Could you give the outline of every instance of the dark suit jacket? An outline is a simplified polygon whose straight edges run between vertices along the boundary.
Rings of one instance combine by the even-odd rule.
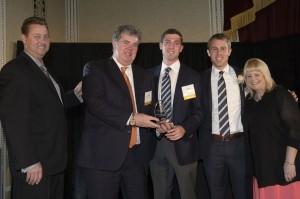
[[[206,112],[206,116],[204,121],[200,127],[198,136],[199,138],[199,151],[200,159],[206,159],[207,156],[210,151],[212,143],[213,143],[212,128],[212,103],[211,82],[211,74],[212,68],[210,68],[202,73],[201,74],[201,85],[203,93],[201,97],[202,99],[203,105],[205,108]],[[242,86],[238,86],[240,87],[241,104],[242,118],[243,116],[244,104],[245,98],[244,93],[242,89]],[[242,69],[235,67],[232,68],[235,70],[236,75],[238,75],[242,74]]]
[[[200,74],[192,69],[182,64],[181,63],[180,67],[176,86],[175,91],[173,103],[173,123],[176,125],[180,125],[186,130],[186,134],[183,138],[179,140],[174,142],[176,154],[179,164],[183,165],[190,164],[198,160],[198,148],[197,131],[204,117],[204,110],[201,106],[200,100],[200,96],[203,95],[200,88]],[[154,86],[154,101],[157,102],[158,96],[158,90],[159,78],[161,69],[161,65],[156,67],[149,70],[153,76]],[[196,98],[184,100],[183,96],[182,87],[185,86],[190,85],[193,84],[195,89],[196,94]]]
[[[104,60],[95,61],[88,63],[90,72],[83,78],[83,96],[86,104],[86,108],[84,128],[79,155],[79,166],[92,169],[97,169],[111,171],[116,171],[123,165],[129,148],[129,143],[131,135],[131,126],[127,126],[126,124],[132,112],[132,108],[130,94],[125,81],[119,68],[113,59],[109,58]],[[151,82],[147,75],[145,70],[137,66],[133,65],[132,69],[133,71],[135,94],[138,113],[148,113],[150,109],[149,105],[145,106],[145,92],[151,91]],[[149,133],[147,129],[143,128],[139,128],[140,132],[141,142],[139,148],[142,152],[136,154],[143,162],[146,170],[148,170],[149,149],[148,148]]]
[[[36,64],[26,53],[22,52],[19,56],[8,63],[3,67],[0,73],[0,117],[8,143],[10,167],[12,175],[20,174],[20,170],[41,161],[43,169],[43,176],[54,174],[61,172],[66,168],[67,160],[67,130],[65,112],[66,103],[64,107],[53,84]],[[62,87],[60,87],[62,97],[64,101],[64,98]],[[71,91],[70,95],[75,96]]]

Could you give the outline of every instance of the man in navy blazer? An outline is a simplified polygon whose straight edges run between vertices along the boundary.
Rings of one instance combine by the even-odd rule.
[[[180,195],[182,199],[196,199],[196,194],[195,189],[198,154],[197,147],[198,149],[197,130],[201,123],[204,113],[199,100],[201,94],[200,85],[200,80],[199,73],[179,62],[179,55],[183,49],[182,40],[182,35],[177,29],[168,29],[161,35],[160,48],[162,50],[163,58],[162,64],[150,70],[154,80],[154,96],[155,102],[162,99],[162,79],[165,74],[165,68],[171,68],[169,73],[171,84],[172,117],[169,120],[162,123],[160,128],[156,132],[159,138],[154,146],[156,150],[154,157],[150,162],[150,170],[153,183],[155,199],[170,199],[171,195],[173,178],[176,176],[178,184]]]
[[[231,43],[228,37],[223,34],[215,34],[209,39],[207,52],[212,62],[212,67],[201,74],[201,84],[203,93],[201,97],[207,114],[199,130],[199,149],[200,157],[203,161],[204,170],[207,180],[210,193],[212,199],[217,199],[226,198],[229,192],[228,189],[231,185],[233,197],[239,199],[251,198],[251,178],[246,176],[247,160],[247,136],[244,132],[242,121],[244,102],[245,96],[243,88],[242,81],[238,81],[238,76],[242,77],[242,69],[232,67],[228,64],[228,60],[231,53]],[[218,109],[218,88],[217,84],[220,70],[224,72],[223,75],[226,85],[229,122],[230,135],[223,137],[220,133]]]
[[[79,154],[79,166],[84,168],[86,176],[86,185],[89,199],[117,199],[120,189],[124,198],[137,199],[143,199],[148,197],[147,186],[147,179],[148,165],[150,152],[148,144],[154,136],[150,134],[148,128],[156,128],[160,127],[156,123],[159,119],[146,114],[152,111],[152,87],[151,80],[144,69],[132,64],[135,58],[141,38],[141,32],[131,25],[118,26],[112,37],[113,52],[113,56],[107,59],[89,62],[89,73],[83,77],[83,95],[86,105],[85,121],[82,139]],[[134,145],[130,146],[132,138],[136,139]],[[126,83],[126,76],[130,83]]]
[[[79,100],[75,95],[74,90],[65,95],[62,88],[54,77],[46,71],[43,72],[42,67],[44,67],[43,58],[49,49],[50,42],[47,23],[43,19],[36,17],[31,17],[24,20],[21,30],[22,32],[22,41],[24,45],[24,51],[17,57],[6,64],[2,69],[0,73],[0,118],[8,144],[9,160],[10,170],[12,177],[12,199],[38,199],[42,198],[47,199],[53,198],[64,199],[64,173],[67,163],[67,124],[65,110],[70,104],[80,104]],[[81,90],[80,85],[76,89],[77,92]]]

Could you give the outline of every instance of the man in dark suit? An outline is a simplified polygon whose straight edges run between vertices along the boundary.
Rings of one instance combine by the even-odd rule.
[[[150,153],[148,145],[151,138],[152,137],[147,128],[156,128],[160,126],[155,123],[159,120],[152,116],[145,114],[151,111],[150,106],[152,102],[152,92],[151,81],[145,70],[137,66],[132,64],[136,56],[141,38],[141,33],[133,25],[124,25],[118,27],[112,36],[113,56],[107,59],[95,61],[89,63],[89,73],[83,77],[83,95],[86,105],[86,109],[84,129],[79,155],[79,166],[85,168],[87,190],[89,199],[117,199],[120,188],[124,198],[137,199],[142,199],[147,198],[148,194],[147,189],[147,178],[149,155]]]
[[[51,199],[49,198],[63,199],[64,173],[67,163],[67,126],[65,112],[65,108],[69,105],[64,101],[68,98],[72,104],[79,103],[73,90],[68,95],[65,99],[62,88],[54,77],[48,73],[43,62],[43,58],[49,49],[50,42],[47,24],[43,19],[36,17],[30,17],[24,21],[21,30],[24,47],[24,51],[16,58],[6,64],[2,69],[0,73],[0,117],[8,143],[9,158],[10,164],[10,171],[12,175],[12,198],[17,199],[41,199]],[[79,85],[76,90],[81,89]]]
[[[246,175],[247,143],[246,135],[243,128],[242,119],[245,94],[244,96],[242,81],[238,81],[238,76],[242,74],[242,70],[238,68],[232,67],[228,64],[228,60],[231,53],[231,43],[228,37],[223,34],[215,34],[209,39],[207,52],[212,62],[212,67],[201,74],[202,85],[202,100],[207,114],[204,121],[199,130],[199,137],[200,157],[203,161],[204,170],[207,180],[210,193],[212,199],[219,199],[227,198],[228,190],[231,184],[232,191],[234,198],[240,199],[244,199],[251,196],[251,179]],[[225,91],[217,93],[223,85],[226,88]],[[223,84],[217,84],[223,75]],[[219,104],[219,99],[222,99],[222,96],[225,96],[224,100]]]
[[[183,49],[182,41],[183,41],[182,35],[177,29],[168,29],[161,35],[160,48],[162,50],[163,58],[162,64],[152,69],[151,72],[153,76],[155,88],[154,91],[154,97],[155,101],[160,100],[165,107],[169,98],[171,102],[171,113],[169,119],[163,122],[157,132],[158,139],[156,145],[156,149],[154,157],[150,162],[150,170],[153,183],[155,199],[171,199],[172,183],[175,174],[177,179],[180,195],[182,199],[196,199],[195,187],[198,156],[198,150],[197,130],[201,123],[204,116],[200,103],[199,97],[202,95],[199,84],[200,80],[199,73],[179,62],[179,55]],[[170,96],[165,98],[164,83],[164,77],[167,73],[170,79]]]

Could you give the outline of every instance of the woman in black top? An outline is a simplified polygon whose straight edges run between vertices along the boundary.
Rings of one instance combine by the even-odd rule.
[[[265,62],[256,58],[252,58],[247,61],[244,68],[245,81],[250,92],[245,105],[245,129],[249,134],[252,153],[255,179],[253,184],[254,198],[258,198],[263,199],[268,198],[272,199],[281,198],[300,198],[300,176],[297,172],[300,168],[300,161],[298,153],[298,149],[300,149],[300,115],[298,106],[292,96],[287,90],[280,86],[276,85],[270,74],[268,67]]]

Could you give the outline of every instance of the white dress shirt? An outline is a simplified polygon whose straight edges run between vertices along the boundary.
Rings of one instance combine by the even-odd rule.
[[[243,132],[243,126],[241,120],[241,101],[239,84],[238,83],[236,74],[234,70],[231,66],[228,65],[224,68],[223,72],[224,71],[223,75],[226,85],[227,98],[228,108],[228,113],[230,130],[230,134],[233,134],[239,132]],[[213,66],[212,65],[211,80],[212,103],[212,134],[216,134],[219,135],[220,133],[219,128],[219,124],[218,101],[218,84],[219,74],[220,70]]]

